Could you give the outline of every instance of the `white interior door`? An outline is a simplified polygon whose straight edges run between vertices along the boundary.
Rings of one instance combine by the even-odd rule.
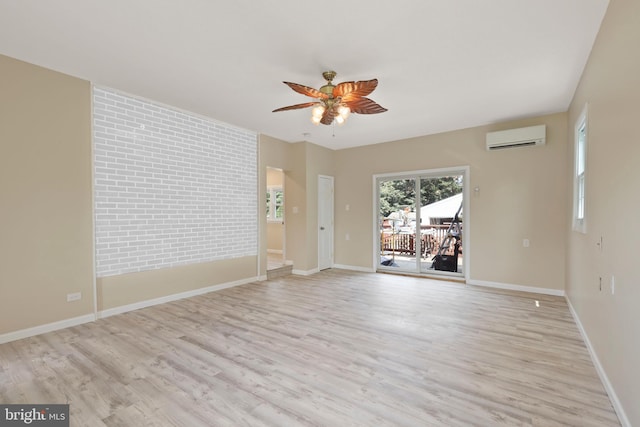
[[[318,266],[319,270],[327,269],[333,267],[334,235],[334,228],[333,224],[334,214],[334,181],[333,177],[327,176],[319,176],[318,183]]]

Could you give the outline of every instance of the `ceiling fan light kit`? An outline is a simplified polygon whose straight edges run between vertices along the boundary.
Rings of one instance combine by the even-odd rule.
[[[312,107],[311,122],[317,124],[331,125],[334,121],[339,125],[344,123],[351,113],[364,114],[375,114],[387,111],[388,110],[367,97],[377,86],[379,80],[375,79],[364,81],[355,81],[344,82],[334,86],[332,82],[336,75],[336,71],[326,71],[322,74],[327,83],[318,90],[307,86],[284,81],[284,83],[297,92],[315,99],[316,101],[279,108],[272,112],[277,112]]]

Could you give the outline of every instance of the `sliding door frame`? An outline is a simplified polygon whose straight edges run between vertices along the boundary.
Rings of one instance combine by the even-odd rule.
[[[470,203],[470,166],[459,166],[452,167],[398,172],[379,174],[374,174],[372,178],[373,199],[372,214],[372,234],[373,238],[372,253],[372,263],[374,271],[378,271],[391,272],[391,270],[383,269],[379,269],[380,260],[379,199],[379,192],[378,183],[379,179],[406,179],[430,177],[438,177],[456,175],[463,175],[463,196],[464,230],[462,238],[462,246],[464,251],[463,274],[455,273],[440,272],[436,273],[424,272],[419,269],[415,272],[409,272],[403,271],[397,273],[404,274],[414,274],[419,276],[444,278],[449,277],[453,279],[458,279],[462,278],[467,282],[469,278],[471,260],[470,221],[471,216]],[[418,199],[420,193],[416,192],[417,196]],[[419,220],[419,218],[416,218],[417,225]],[[418,207],[415,211],[419,211]]]

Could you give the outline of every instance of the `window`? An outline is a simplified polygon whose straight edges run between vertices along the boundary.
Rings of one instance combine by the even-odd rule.
[[[284,197],[282,188],[278,187],[272,187],[268,188],[266,196],[266,212],[268,221],[273,221],[282,222],[284,210]]]
[[[586,214],[585,210],[586,188],[586,168],[587,146],[588,131],[587,106],[585,106],[575,125],[574,133],[575,143],[574,147],[575,155],[574,184],[574,198],[573,221],[573,229],[586,234]]]

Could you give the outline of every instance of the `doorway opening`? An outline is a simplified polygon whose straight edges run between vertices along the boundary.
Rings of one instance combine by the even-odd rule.
[[[374,243],[375,249],[375,263],[377,271],[458,277],[466,277],[468,260],[466,256],[468,247],[468,228],[464,220],[467,211],[465,191],[468,180],[468,167],[461,167],[392,174],[378,175],[374,177],[377,222],[376,222]]]
[[[285,264],[286,257],[285,248],[285,234],[284,215],[285,211],[284,184],[284,173],[282,169],[267,167],[266,188],[266,205],[267,227],[267,271],[282,268]]]

